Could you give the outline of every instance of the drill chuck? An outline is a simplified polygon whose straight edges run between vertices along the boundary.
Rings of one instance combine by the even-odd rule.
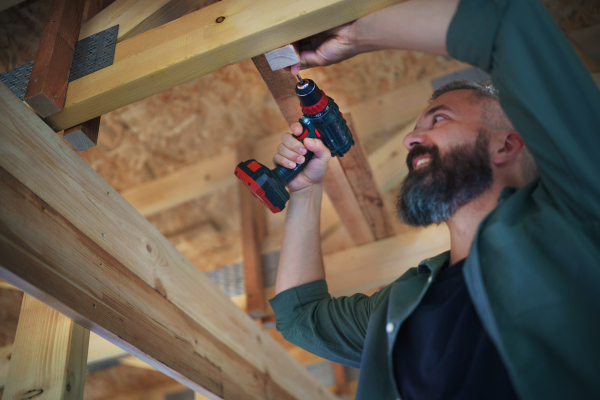
[[[303,114],[299,121],[303,128],[303,133],[297,138],[300,142],[307,138],[319,138],[331,152],[332,156],[342,156],[348,151],[354,143],[351,133],[336,103],[329,97],[310,79],[303,79],[296,84],[296,93],[299,99]],[[313,156],[313,152],[307,151],[304,164],[298,164],[292,169],[279,166],[271,170],[254,160],[249,160],[238,164],[235,170],[235,174],[245,185],[258,198],[274,213],[282,211],[289,198],[289,194],[285,188],[286,184],[294,178],[308,163]]]

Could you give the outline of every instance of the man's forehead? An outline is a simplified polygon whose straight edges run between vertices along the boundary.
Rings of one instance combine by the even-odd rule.
[[[473,100],[473,94],[471,90],[465,89],[461,89],[459,90],[452,90],[441,95],[431,102],[431,103],[423,112],[420,119],[428,117],[435,113],[437,111],[445,111],[456,114],[467,114],[469,115],[478,114],[478,108],[476,104]]]

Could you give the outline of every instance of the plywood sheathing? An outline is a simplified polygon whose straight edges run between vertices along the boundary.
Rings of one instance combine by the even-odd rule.
[[[253,141],[286,130],[287,126],[269,92],[251,62],[247,60],[105,115],[101,123],[102,138],[96,147],[80,154],[116,189],[123,190],[165,175],[213,155],[232,150],[237,142],[243,138]],[[241,260],[239,229],[239,206],[234,188],[228,188],[151,216],[149,220],[174,242],[177,247],[201,269],[206,271]],[[303,76],[312,78],[343,108],[422,79],[438,75],[456,68],[457,62],[447,58],[405,51],[386,51],[361,55],[337,65],[304,72]],[[0,73],[34,59],[50,0],[39,0],[31,3],[25,3],[0,13]],[[584,0],[541,0],[564,31],[568,32],[600,23],[600,3]],[[353,246],[344,227],[332,231],[324,243],[326,253]],[[362,142],[370,154],[403,126],[398,126],[375,132]],[[268,224],[271,232],[281,229],[282,218],[269,214]],[[394,201],[396,189],[392,188],[383,195],[389,208]]]

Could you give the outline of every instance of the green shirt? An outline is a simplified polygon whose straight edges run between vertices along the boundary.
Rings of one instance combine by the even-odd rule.
[[[462,0],[448,31],[447,48],[452,56],[488,71],[500,93],[501,105],[518,131],[524,138],[539,167],[541,178],[518,191],[510,188],[503,191],[498,205],[481,223],[464,266],[463,272],[469,293],[484,328],[497,348],[519,397],[524,400],[543,399],[600,399],[600,92],[561,32],[538,0]],[[324,281],[317,281],[284,291],[271,300],[277,319],[277,328],[287,340],[324,358],[360,369],[357,399],[399,399],[392,367],[392,349],[400,326],[417,306],[449,254],[445,253],[425,261],[373,296],[357,295],[332,299]]]

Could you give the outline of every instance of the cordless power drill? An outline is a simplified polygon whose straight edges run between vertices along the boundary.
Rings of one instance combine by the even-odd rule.
[[[300,142],[307,138],[316,138],[321,140],[330,151],[332,156],[343,156],[351,147],[354,143],[351,133],[336,103],[321,90],[317,86],[311,79],[303,79],[297,74],[299,81],[296,85],[295,91],[299,99],[303,114],[299,120],[304,132],[297,138]],[[280,166],[270,169],[253,159],[239,163],[235,170],[235,174],[255,196],[269,208],[274,214],[282,211],[290,197],[285,185],[295,177],[306,166],[313,156],[313,152],[307,151],[304,164],[297,164],[295,168],[291,169]]]

